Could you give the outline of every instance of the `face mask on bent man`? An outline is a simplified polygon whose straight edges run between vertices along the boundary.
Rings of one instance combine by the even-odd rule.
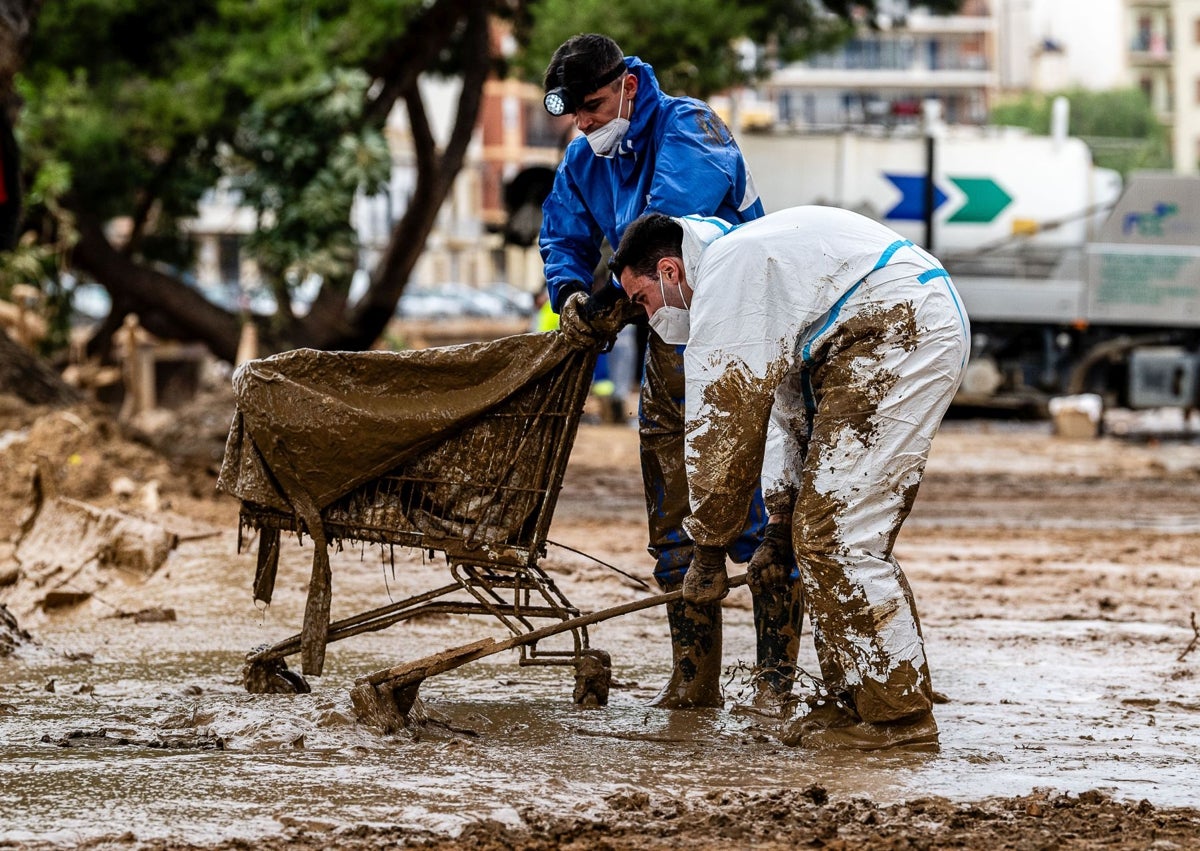
[[[663,305],[649,319],[650,326],[660,338],[666,343],[674,345],[685,345],[689,342],[690,326],[690,313],[688,308],[673,307],[666,304],[664,283],[660,271],[659,276],[660,289],[663,299]],[[681,285],[677,283],[681,299],[686,306],[688,304],[683,294]]]
[[[621,91],[621,96],[617,113],[617,117],[589,133],[585,136],[594,154],[601,157],[610,158],[614,156],[630,127],[630,119],[622,117],[624,102],[624,82],[622,82]]]

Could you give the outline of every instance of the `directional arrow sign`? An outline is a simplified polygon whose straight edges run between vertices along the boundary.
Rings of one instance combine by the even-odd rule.
[[[951,181],[966,195],[966,203],[947,219],[947,223],[990,223],[1012,202],[1012,198],[994,181],[988,178],[972,178],[950,177]]]
[[[885,214],[885,219],[923,221],[925,217],[925,189],[926,179],[924,175],[901,175],[884,173],[885,178],[892,182],[901,193],[902,197],[899,203]],[[934,185],[934,210],[938,209],[947,199],[946,193]]]

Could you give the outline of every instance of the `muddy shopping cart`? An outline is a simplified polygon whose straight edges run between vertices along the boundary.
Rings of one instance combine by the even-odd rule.
[[[283,661],[300,652],[306,674],[319,675],[327,643],[391,626],[424,613],[487,615],[507,628],[506,640],[486,639],[360,677],[350,695],[360,716],[391,731],[405,723],[423,679],[494,653],[517,647],[520,665],[561,665],[575,668],[574,701],[583,704],[606,704],[610,678],[609,655],[589,646],[588,624],[666,602],[679,593],[658,595],[587,615],[572,605],[538,562],[544,556],[547,533],[590,384],[596,353],[570,350],[553,334],[520,336],[490,343],[419,352],[336,355],[314,352],[292,352],[248,364],[235,376],[238,404],[219,487],[242,498],[239,551],[249,530],[259,533],[254,597],[270,602],[283,533],[311,536],[316,550],[302,633],[250,653],[243,673],[247,688],[252,692],[308,690],[306,682]],[[329,623],[328,544],[344,540],[444,553],[450,574],[448,583],[388,605]],[[346,469],[365,464],[366,475],[325,477]],[[544,650],[542,640],[563,633],[570,638]]]

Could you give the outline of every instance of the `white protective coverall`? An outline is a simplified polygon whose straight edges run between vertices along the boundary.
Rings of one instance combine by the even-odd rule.
[[[723,546],[737,534],[759,476],[769,512],[793,514],[793,545],[828,691],[847,697],[865,722],[889,721],[930,709],[932,693],[919,623],[909,584],[892,554],[896,536],[912,505],[936,430],[960,382],[969,349],[969,323],[950,278],[936,259],[875,220],[841,209],[810,206],[781,211],[735,227],[716,218],[682,217],[684,269],[693,291],[686,355],[686,463],[692,511],[684,526],[697,544]]]

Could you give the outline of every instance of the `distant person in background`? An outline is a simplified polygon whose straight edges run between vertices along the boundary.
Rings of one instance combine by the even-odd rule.
[[[611,264],[631,299],[643,306],[657,332],[668,342],[686,343],[686,468],[692,508],[683,525],[697,545],[682,597],[698,605],[717,605],[728,592],[725,553],[760,482],[771,512],[772,532],[760,549],[794,552],[815,636],[824,686],[783,730],[784,743],[816,748],[937,747],[938,729],[932,714],[933,692],[912,589],[893,555],[893,545],[916,497],[934,435],[961,381],[969,349],[970,328],[949,274],[934,257],[868,217],[836,208],[809,206],[784,210],[738,227],[714,217],[647,215],[628,227]],[[778,553],[751,562],[747,580],[756,594],[786,585]]]
[[[572,115],[580,135],[569,144],[545,203],[539,242],[552,305],[560,315],[563,334],[585,347],[598,339],[591,325],[600,313],[629,307],[620,288],[609,285],[594,292],[591,284],[604,239],[617,246],[626,227],[644,212],[713,214],[735,223],[757,219],[764,211],[744,158],[726,125],[706,103],[691,98],[666,96],[660,89],[651,67],[636,57],[625,57],[617,44],[605,35],[587,34],[570,37],[554,53],[544,75],[545,107],[553,115]],[[689,509],[683,462],[683,349],[651,333],[645,358],[639,410],[642,467],[655,579],[665,589],[679,588],[692,562],[693,544],[681,524]],[[668,606],[673,662],[672,677],[653,703],[668,708],[721,706],[721,610],[719,604],[678,602]],[[782,604],[765,609],[754,602],[760,636],[790,636],[782,645],[759,642],[757,662],[764,701],[776,704],[790,695],[799,637],[800,593],[797,585]],[[728,548],[735,561],[746,562],[760,543],[766,513],[760,499],[754,501]]]

